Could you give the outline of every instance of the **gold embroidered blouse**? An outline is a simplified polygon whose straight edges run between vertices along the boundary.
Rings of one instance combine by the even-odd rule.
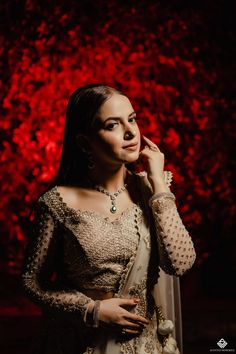
[[[166,273],[179,276],[188,270],[194,263],[196,257],[192,240],[181,219],[174,200],[165,198],[153,202],[151,209],[148,205],[148,200],[152,194],[145,175],[141,173],[136,176],[143,198],[144,203],[134,204],[124,212],[114,222],[93,211],[76,211],[65,204],[55,186],[41,196],[36,203],[35,216],[32,233],[27,249],[24,268],[22,277],[25,290],[29,297],[38,304],[51,310],[58,310],[83,314],[86,306],[92,300],[82,292],[86,289],[97,289],[106,291],[117,290],[121,276],[130,258],[135,252],[138,242],[135,221],[139,224],[153,222],[155,232],[158,242],[158,247],[155,251],[159,256],[159,265]],[[165,177],[167,186],[171,185],[172,175],[170,171],[165,171]],[[147,237],[147,244],[151,241]]]

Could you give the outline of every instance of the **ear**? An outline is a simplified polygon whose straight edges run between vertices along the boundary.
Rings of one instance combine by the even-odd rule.
[[[87,152],[91,150],[88,137],[86,135],[78,133],[76,136],[76,142],[79,147],[82,151],[86,153]]]

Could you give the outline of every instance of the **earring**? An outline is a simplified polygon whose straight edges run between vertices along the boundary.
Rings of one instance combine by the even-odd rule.
[[[88,167],[90,170],[94,169],[95,165],[93,157],[91,152],[87,152],[88,163]]]
[[[90,153],[92,152],[84,148],[82,148],[82,150],[86,156],[86,158],[88,162],[87,167],[88,165],[88,169],[92,170],[95,166],[95,165],[92,153]]]

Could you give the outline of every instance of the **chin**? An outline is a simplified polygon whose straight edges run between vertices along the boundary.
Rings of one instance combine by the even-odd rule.
[[[133,154],[133,156],[127,156],[123,158],[123,162],[127,163],[127,164],[131,163],[135,163],[139,158],[139,153],[137,154]]]

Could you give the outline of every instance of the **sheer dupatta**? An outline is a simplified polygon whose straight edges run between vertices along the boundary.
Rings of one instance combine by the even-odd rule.
[[[166,318],[171,320],[174,324],[173,336],[176,340],[178,344],[179,349],[182,354],[183,350],[182,327],[181,303],[180,286],[179,278],[167,274],[160,270],[158,282],[155,286],[153,292],[154,299],[157,306],[161,306],[163,314]]]

